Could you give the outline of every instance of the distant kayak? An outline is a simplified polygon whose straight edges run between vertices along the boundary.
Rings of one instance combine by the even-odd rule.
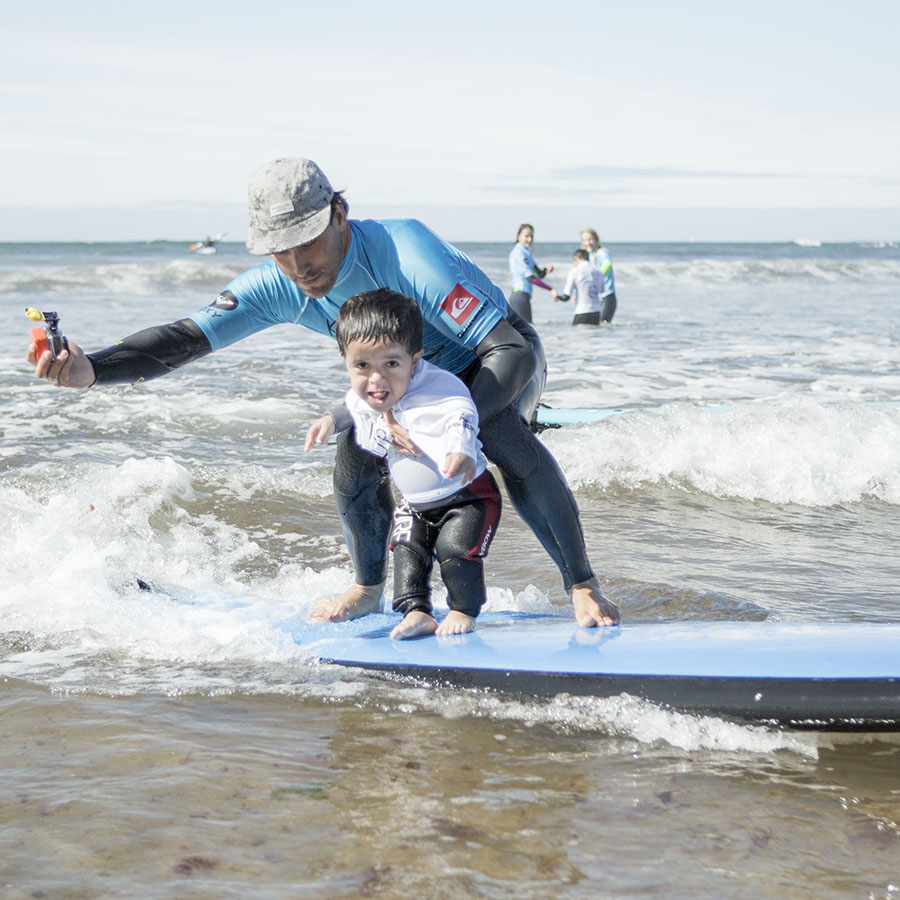
[[[202,241],[193,243],[189,247],[189,252],[205,255],[215,254],[217,250],[216,246],[217,242],[223,238],[226,234],[218,234],[214,236],[208,236]]]

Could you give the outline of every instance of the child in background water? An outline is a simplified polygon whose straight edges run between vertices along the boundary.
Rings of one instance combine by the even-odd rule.
[[[590,263],[588,250],[578,248],[573,255],[573,266],[568,274],[563,293],[551,292],[552,300],[565,302],[571,299],[575,304],[575,313],[572,325],[599,325],[601,320],[603,277],[602,273]]]

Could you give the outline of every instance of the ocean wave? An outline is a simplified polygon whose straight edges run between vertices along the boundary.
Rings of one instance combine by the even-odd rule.
[[[800,281],[848,282],[859,283],[900,283],[900,260],[795,259],[789,258],[759,259],[723,259],[699,257],[695,259],[637,261],[625,260],[616,262],[616,275],[618,281],[639,285],[655,284],[678,285],[745,283],[770,283]]]
[[[634,259],[624,256],[615,260],[617,282],[634,286],[683,286],[793,282],[892,284],[900,283],[900,260],[818,258],[719,258],[715,257]],[[148,296],[190,291],[217,293],[232,279],[248,267],[245,263],[188,259],[179,260],[28,267],[16,266],[0,269],[0,296],[13,294],[64,295],[95,295]],[[505,289],[509,286],[506,261],[491,257],[477,260],[489,276]]]
[[[640,411],[607,419],[597,424],[547,433],[545,438],[574,486],[636,489],[661,484],[718,498],[823,507],[872,499],[900,506],[900,408],[849,405],[830,407],[801,402],[777,406],[752,405],[715,413],[685,404],[673,404],[656,411]]]
[[[184,259],[157,263],[116,263],[47,267],[11,268],[0,272],[0,295],[11,294],[72,295],[106,293],[139,296],[159,295],[189,289],[218,291],[246,267],[240,265]]]

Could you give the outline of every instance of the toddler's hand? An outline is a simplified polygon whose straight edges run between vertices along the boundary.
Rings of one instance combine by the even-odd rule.
[[[408,430],[402,427],[395,419],[391,410],[387,410],[381,415],[390,430],[392,437],[392,443],[397,450],[408,455],[418,456],[422,455],[421,451],[410,438]]]
[[[471,482],[474,476],[476,468],[475,461],[464,454],[458,453],[450,453],[446,455],[442,471],[449,478],[455,478],[458,474],[462,476],[461,484],[466,485]]]
[[[305,452],[307,452],[317,445],[324,443],[335,432],[335,422],[333,418],[330,414],[325,414],[311,424],[307,432],[305,442]]]

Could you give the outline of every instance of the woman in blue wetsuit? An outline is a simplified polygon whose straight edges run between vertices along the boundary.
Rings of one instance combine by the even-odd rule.
[[[532,323],[531,299],[534,284],[550,290],[550,286],[542,281],[543,277],[554,269],[551,263],[542,268],[537,265],[532,255],[531,250],[534,238],[534,230],[532,225],[526,223],[519,226],[515,245],[508,256],[512,287],[512,292],[508,301],[510,307],[528,323]]]
[[[602,245],[597,231],[592,228],[586,228],[581,231],[581,248],[587,251],[589,255],[589,260],[599,271],[603,278],[603,285],[601,293],[602,303],[600,315],[600,320],[604,325],[611,322],[616,310],[617,304],[613,266],[609,251]]]

